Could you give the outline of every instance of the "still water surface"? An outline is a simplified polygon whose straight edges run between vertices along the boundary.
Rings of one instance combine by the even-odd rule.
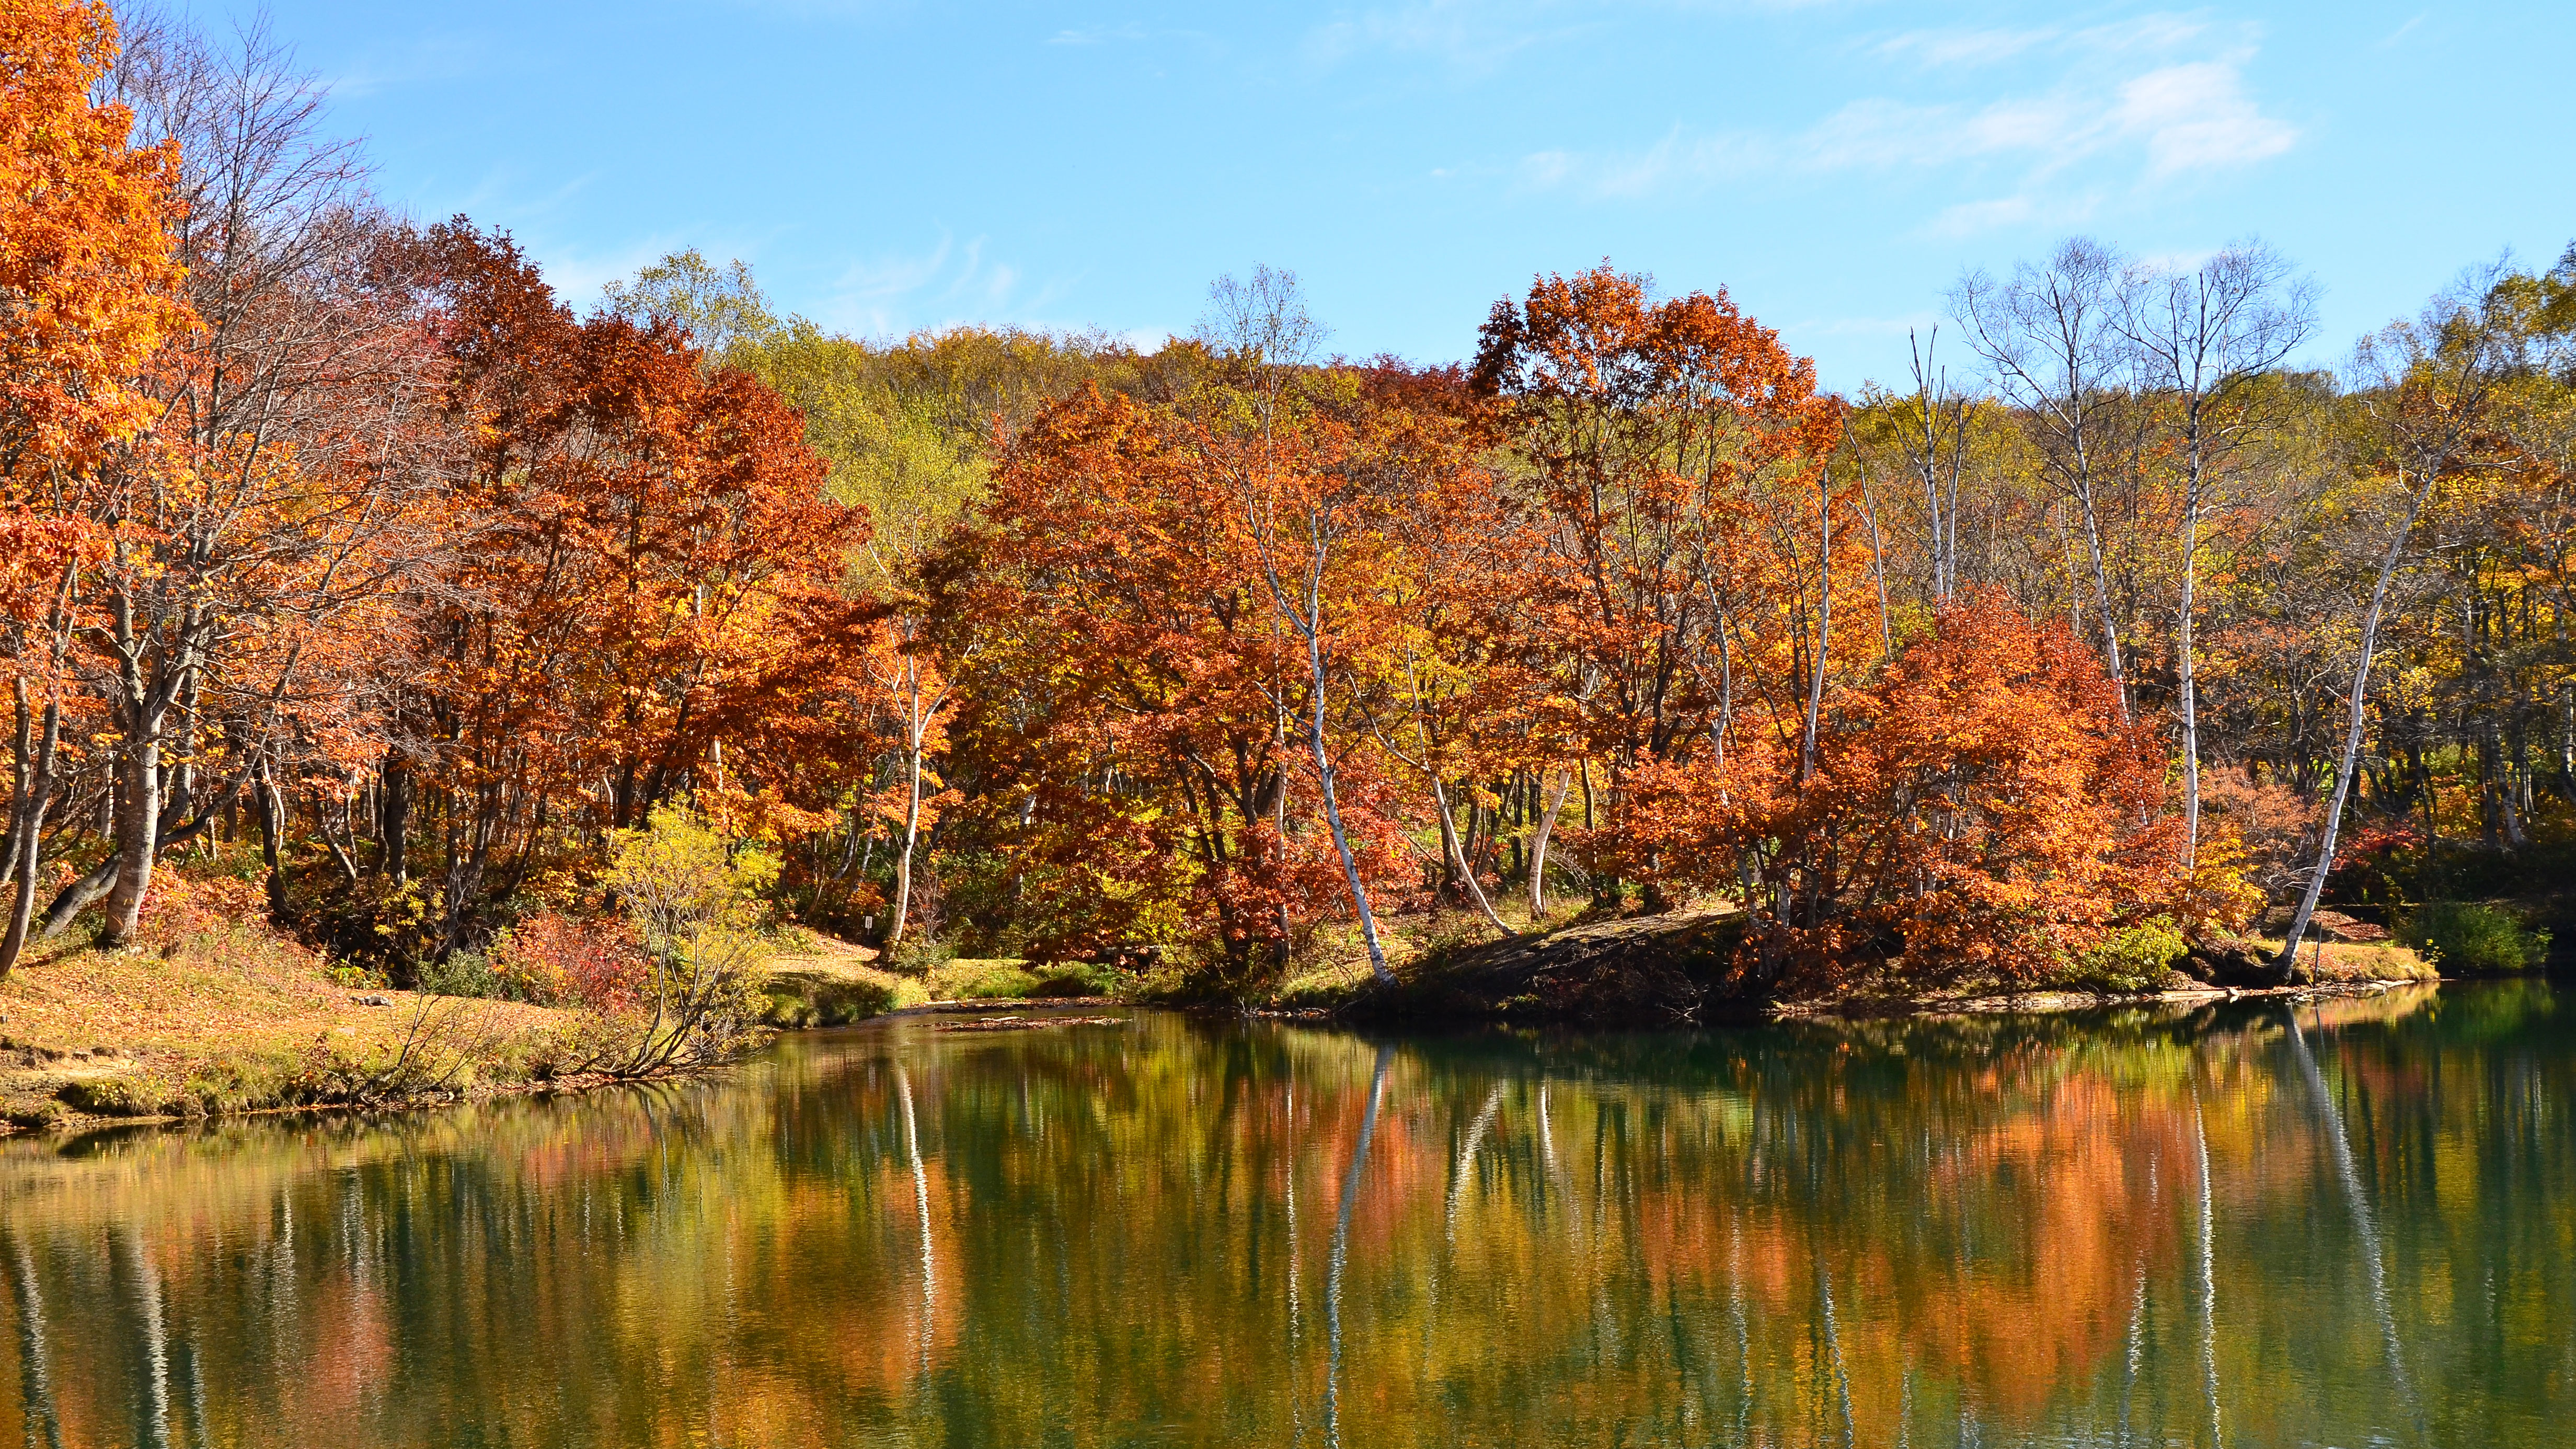
[[[2413,1445],[2542,1446],[2576,1435],[2576,1032],[2549,988],[2532,983],[2198,1013],[1639,1035],[1394,1038],[1158,1016],[1024,1033],[943,1033],[919,1019],[791,1039],[730,1081],[366,1121],[303,1120],[0,1145],[0,1444],[73,1445]]]

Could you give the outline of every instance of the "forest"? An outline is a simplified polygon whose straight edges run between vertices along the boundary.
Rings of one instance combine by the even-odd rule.
[[[1745,923],[1731,970],[1758,991],[2152,981],[2193,942],[2257,935],[2286,964],[2325,904],[2418,912],[2481,902],[2509,957],[2540,949],[2525,915],[2567,871],[2576,810],[2576,247],[2550,267],[2484,262],[2320,370],[2314,282],[2259,240],[2168,265],[2082,238],[1957,279],[1903,377],[1842,396],[1712,278],[1651,278],[1604,262],[1498,299],[1457,364],[1339,356],[1290,273],[1261,266],[1213,283],[1199,327],[1149,350],[1107,335],[972,327],[870,340],[776,314],[748,269],[680,251],[593,299],[560,297],[510,236],[463,218],[424,224],[374,197],[361,148],[331,132],[320,86],[258,32],[237,43],[47,2],[0,20],[0,641],[12,698],[0,977],[47,939],[126,947],[174,901],[227,902],[390,986],[465,980],[532,999],[636,990],[705,958],[710,919],[798,925],[917,962],[949,955],[1123,964],[1196,995],[1254,1001],[1309,971],[1388,981],[1421,952],[1602,917],[1723,906]],[[724,909],[654,904],[676,871]]]

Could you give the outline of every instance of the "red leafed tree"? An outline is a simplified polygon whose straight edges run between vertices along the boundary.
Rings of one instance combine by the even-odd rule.
[[[445,946],[462,939],[483,895],[517,888],[567,840],[635,824],[649,807],[684,793],[719,811],[762,813],[789,778],[835,745],[861,644],[860,619],[841,589],[849,551],[866,537],[866,514],[823,496],[824,462],[803,443],[801,419],[774,394],[742,372],[706,369],[685,332],[604,315],[576,322],[511,245],[456,225],[430,237],[450,294],[451,416],[466,446],[452,501],[453,550],[419,634],[416,745],[443,841]]]
[[[1822,736],[1815,775],[1800,789],[1788,751],[1774,752],[1763,778],[1743,776],[1725,804],[1687,769],[1665,768],[1651,777],[1640,815],[1673,860],[1748,861],[1753,914],[1744,967],[1766,981],[1827,987],[1848,971],[1901,956],[1922,984],[1969,973],[2033,981],[2099,943],[2109,929],[2179,906],[2184,891],[2172,851],[2177,825],[2165,808],[2163,752],[2151,729],[2122,723],[2116,694],[2098,659],[2060,624],[2035,624],[1995,597],[1973,596],[1942,615],[1935,632],[1906,649],[1876,681],[1841,696]]]
[[[1656,888],[1667,872],[1650,837],[1630,834],[1626,819],[1632,774],[1695,759],[1721,788],[1730,769],[1755,769],[1782,744],[1802,754],[1823,692],[1875,664],[1879,649],[1854,609],[1833,610],[1834,588],[1850,589],[1868,570],[1854,487],[1828,467],[1841,438],[1841,403],[1815,391],[1813,368],[1720,293],[1655,300],[1647,279],[1604,266],[1570,277],[1541,277],[1521,302],[1500,301],[1483,331],[1473,381],[1498,400],[1508,437],[1536,468],[1535,525],[1541,542],[1526,579],[1526,631],[1554,677],[1534,729],[1582,774],[1586,798],[1600,797],[1589,841],[1597,892],[1612,891],[1622,870]]]

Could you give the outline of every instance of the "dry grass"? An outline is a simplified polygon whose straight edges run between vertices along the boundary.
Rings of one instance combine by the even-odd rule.
[[[24,1127],[89,1117],[190,1115],[314,1104],[436,1100],[543,1076],[572,1030],[569,1013],[515,1003],[460,999],[339,985],[313,954],[273,933],[253,915],[221,916],[232,903],[201,900],[157,913],[143,945],[110,953],[73,940],[39,943],[0,990],[0,1117]]]
[[[2438,979],[2440,973],[2412,948],[2393,942],[2310,942],[2300,951],[2299,964],[2313,970],[2315,980],[2321,983],[2347,983],[2367,981],[2430,981]],[[2249,938],[2267,955],[2278,952],[2282,944],[2281,937]]]
[[[877,951],[810,933],[790,951],[766,962],[763,989],[770,1003],[766,1019],[770,1024],[790,1028],[844,1024],[929,1000],[929,993],[920,980],[883,968]]]

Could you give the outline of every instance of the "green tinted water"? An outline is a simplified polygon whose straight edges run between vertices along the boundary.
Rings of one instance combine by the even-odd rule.
[[[0,1145],[0,1443],[246,1445],[1256,1444],[1261,1445],[2494,1445],[2566,1444],[2576,1373],[2576,1034],[2546,987],[2450,989],[2285,1011],[1587,1037],[1399,1039],[1161,1016],[1027,1033],[940,1033],[918,1020],[791,1039],[731,1081],[360,1122],[305,1120]]]

